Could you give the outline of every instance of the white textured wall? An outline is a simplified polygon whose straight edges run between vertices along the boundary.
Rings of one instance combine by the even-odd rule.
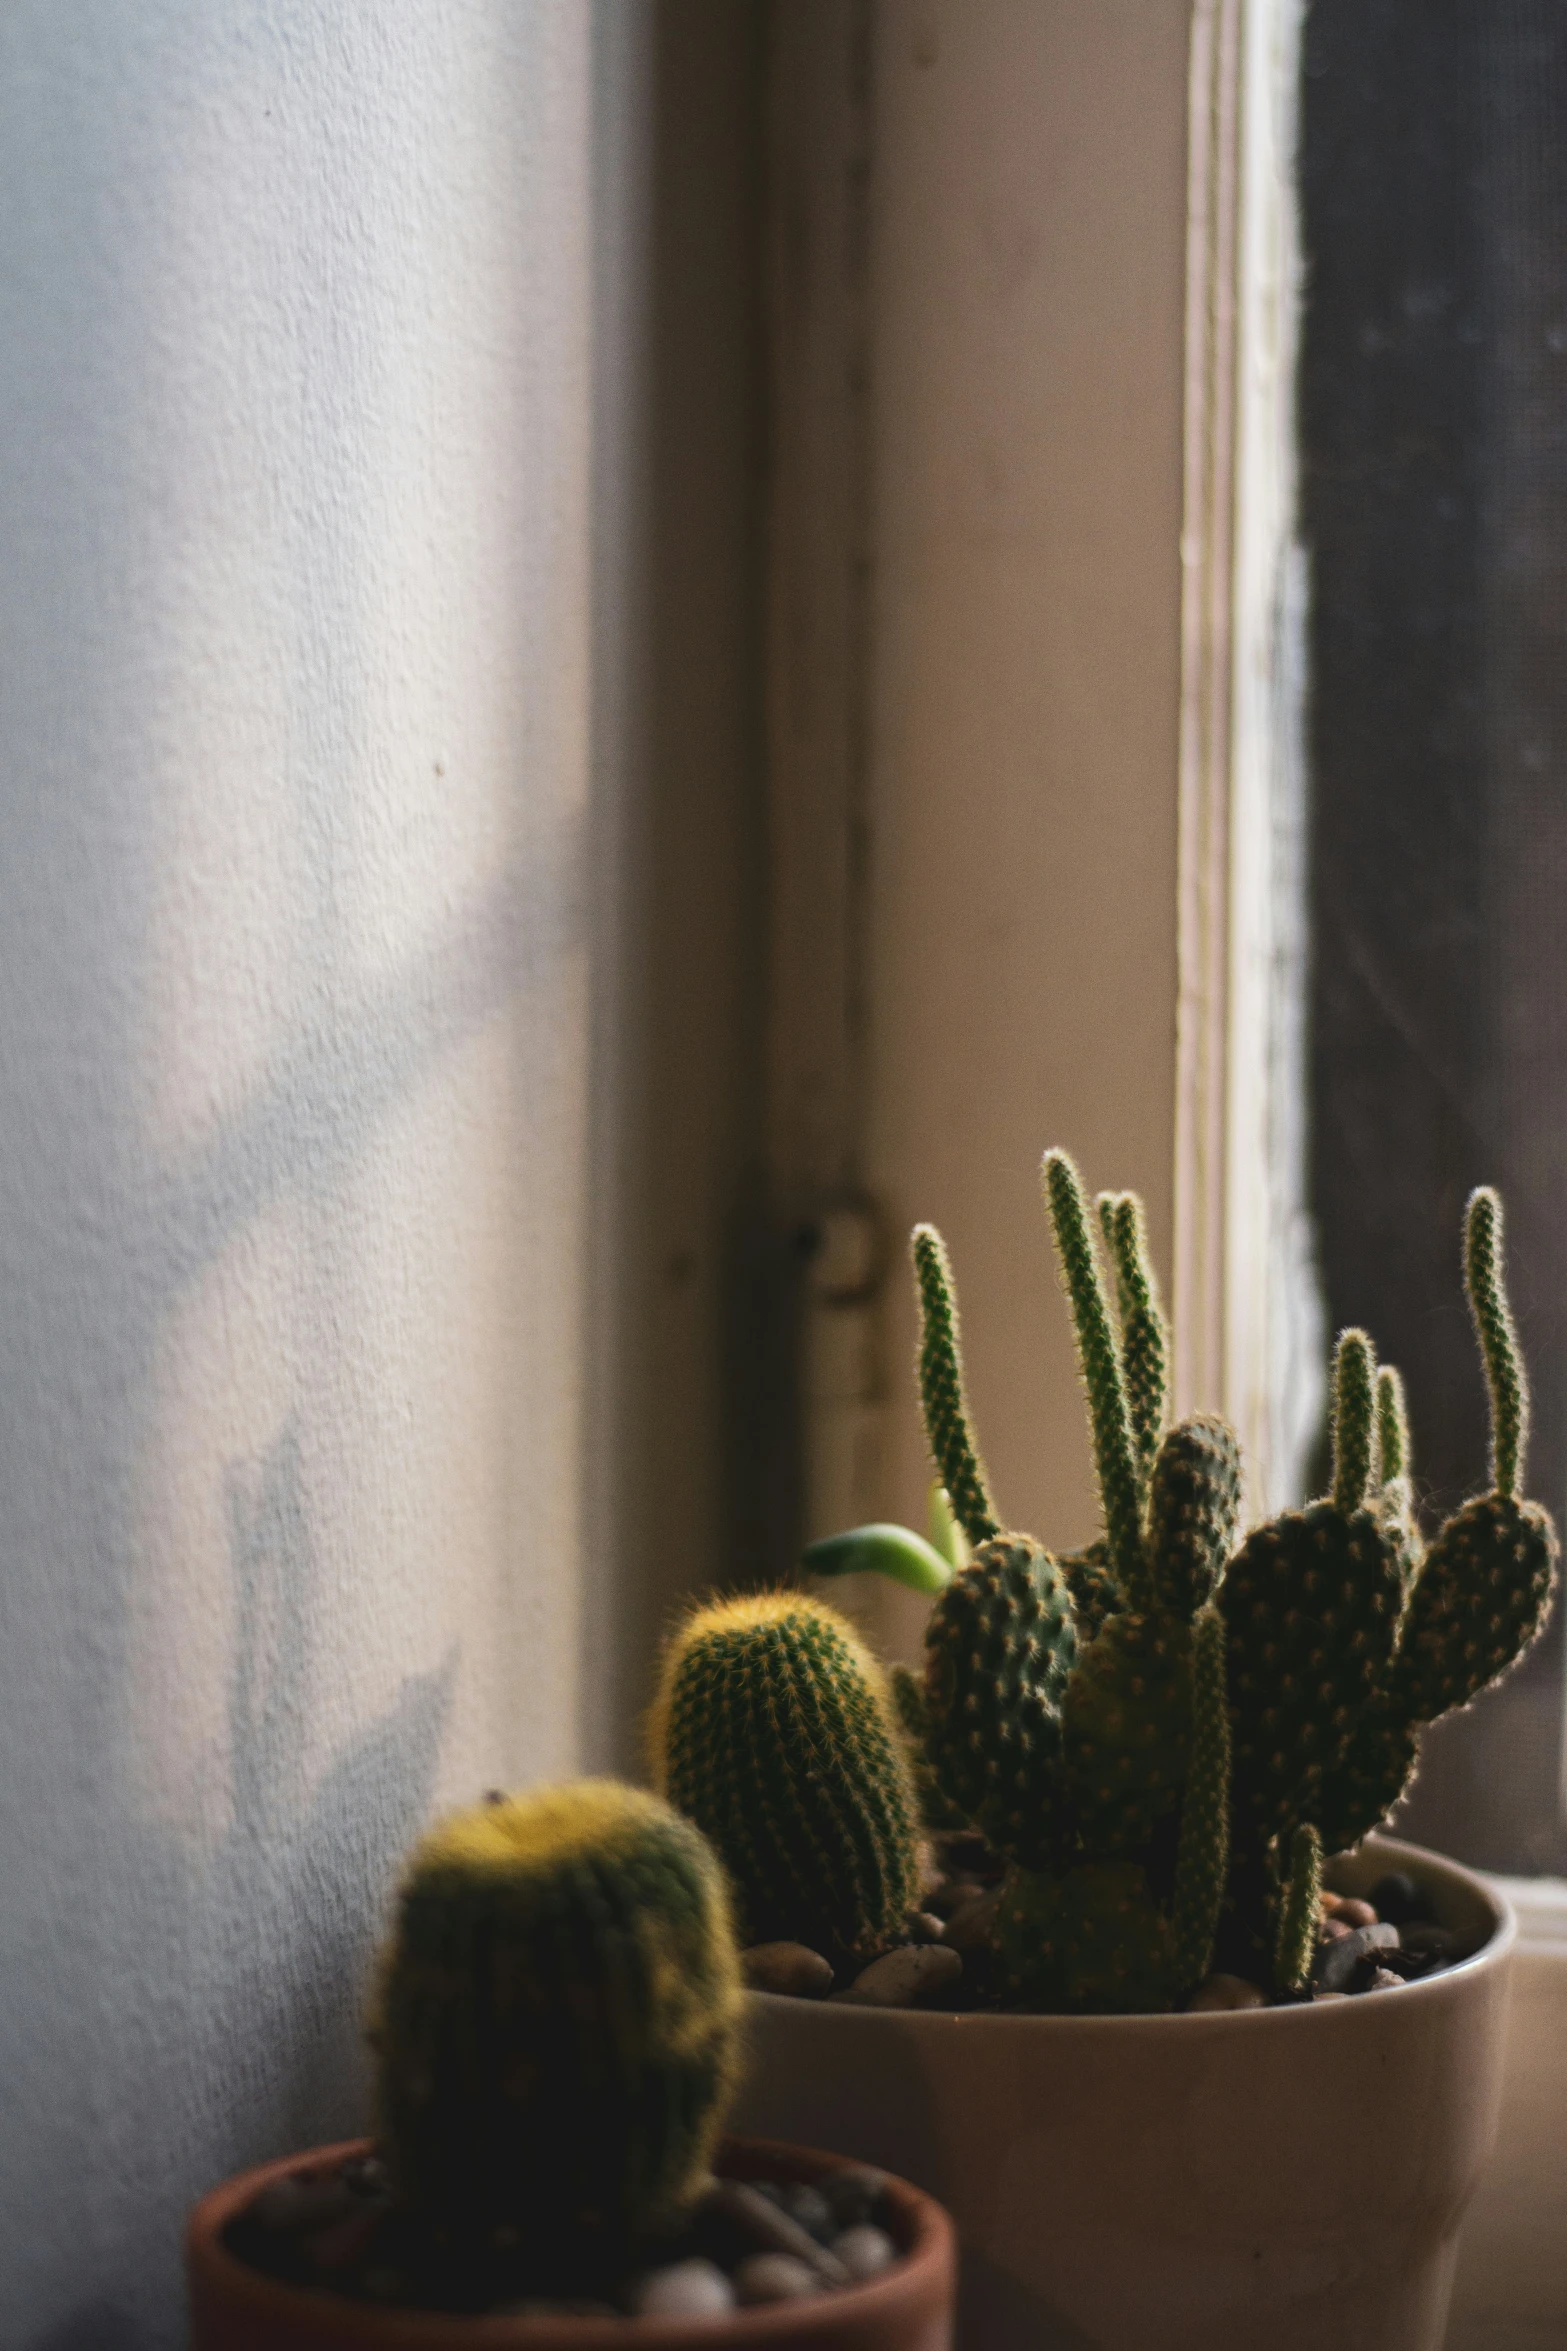
[[[572,1764],[594,1703],[576,1594],[588,1435],[581,1347],[602,997],[586,942],[593,882],[591,517],[593,16],[585,1],[13,0],[0,24],[0,1331],[0,2343],[60,2351],[143,2351],[177,2339],[176,2216],[192,2192],[241,2161],[351,2121],[360,2095],[354,2015],[373,1921],[396,1856],[432,1804]]]

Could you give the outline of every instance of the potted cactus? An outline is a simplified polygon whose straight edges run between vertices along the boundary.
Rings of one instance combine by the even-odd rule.
[[[950,2339],[952,2253],[949,2223],[930,2199],[900,2181],[799,2148],[720,2139],[742,2061],[740,1976],[724,1878],[703,1836],[655,1796],[602,1779],[493,1800],[438,1827],[413,1855],[376,1997],[371,2036],[378,2058],[377,2137],[260,2167],[205,2198],[189,2224],[188,2258],[194,2351],[469,2351],[608,2351],[613,2344],[800,2345],[824,2351],[943,2351]]]
[[[858,1529],[807,1556],[818,1572],[878,1565],[934,1591],[923,1676],[882,1681],[862,1654],[852,1707],[820,1626],[785,1682],[764,1653],[815,1601],[779,1598],[726,1630],[721,1607],[676,1634],[654,1723],[656,1775],[725,1857],[752,1940],[758,2067],[742,2111],[750,2126],[819,2132],[871,2159],[888,2152],[954,2207],[964,2245],[966,2338],[991,2350],[1054,2338],[1114,2347],[1304,2345],[1346,2321],[1379,2346],[1439,2342],[1458,2223],[1494,2126],[1510,1923],[1478,1879],[1373,1835],[1409,1780],[1421,1727],[1505,1673],[1544,1623],[1554,1582],[1557,1538],[1545,1512],[1522,1498],[1528,1393],[1503,1286],[1500,1203],[1481,1190],[1466,1211],[1465,1274],[1491,1400],[1492,1481],[1423,1547],[1413,1519],[1402,1386],[1359,1330],[1340,1337],[1332,1373],[1332,1483],[1327,1497],[1237,1536],[1241,1470],[1234,1434],[1209,1414],[1165,1426],[1165,1330],[1135,1197],[1105,1195],[1094,1220],[1072,1161],[1057,1150],[1044,1160],[1044,1198],[1077,1338],[1105,1525],[1096,1543],[1070,1556],[1003,1528],[969,1423],[951,1272],[938,1234],[916,1230],[921,1395],[935,1468],[958,1532]],[[867,1911],[856,1939],[766,1853],[790,1843],[830,1874],[824,1815],[889,1843],[879,1883],[907,1884],[910,1789],[931,1833],[963,1852],[971,1898],[953,1912],[950,1883],[924,1889],[947,1923]],[[901,1805],[828,1727],[852,1719],[909,1740]],[[698,1661],[739,1639],[756,1696],[713,1715],[719,1683]],[[787,1996],[778,1945],[835,1970],[833,1997]],[[1373,2164],[1346,2162],[1348,2145],[1375,2147]]]

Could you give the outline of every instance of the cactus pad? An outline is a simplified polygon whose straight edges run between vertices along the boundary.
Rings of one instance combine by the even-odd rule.
[[[980,1545],[969,1565],[955,1575],[932,1612],[926,1632],[925,1696],[929,1720],[927,1752],[945,1796],[981,1830],[998,1852],[1023,1859],[1054,1851],[1055,1766],[1060,1747],[1059,1699],[1077,1651],[1070,1593],[1053,1559],[1028,1537],[1002,1536]]]
[[[1219,1599],[1228,1632],[1228,1676],[1233,1742],[1232,1804],[1237,1827],[1262,1842],[1304,1820],[1323,1822],[1330,1807],[1329,1782],[1394,1653],[1404,1599],[1398,1551],[1373,1513],[1360,1509],[1347,1521],[1329,1500],[1281,1516],[1253,1531],[1230,1565]],[[1361,1835],[1381,1814],[1374,1814],[1354,1834]]]
[[[1241,1501],[1241,1465],[1238,1441],[1227,1423],[1206,1413],[1180,1422],[1166,1434],[1153,1466],[1149,1492],[1147,1545],[1156,1595],[1163,1608],[1190,1620],[1211,1598],[1223,1574],[1235,1537]]]
[[[1415,1582],[1394,1683],[1400,1701],[1416,1716],[1429,1720],[1466,1703],[1508,1670],[1542,1630],[1555,1587],[1558,1544],[1553,1522],[1540,1506],[1494,1492],[1469,1500],[1444,1526],[1428,1552]]]

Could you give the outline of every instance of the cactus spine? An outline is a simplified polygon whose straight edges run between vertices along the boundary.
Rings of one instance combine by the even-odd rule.
[[[474,2280],[509,2272],[569,2280],[611,2268],[700,2192],[736,2076],[742,1993],[726,1892],[717,1862],[698,1832],[652,1796],[603,1779],[547,1789],[456,1815],[415,1850],[400,1896],[395,1936],[383,1965],[372,2037],[377,2051],[379,2135],[397,2187],[432,2243],[456,2249]]]
[[[672,1637],[649,1727],[654,1783],[709,1837],[731,1875],[749,1940],[802,1940],[835,1960],[868,1959],[894,1935],[914,1901],[916,1800],[880,1669],[842,1616],[800,1593],[770,1592],[701,1607]]]

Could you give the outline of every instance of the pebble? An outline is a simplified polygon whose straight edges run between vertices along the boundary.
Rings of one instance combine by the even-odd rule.
[[[1364,1988],[1367,1992],[1377,1992],[1395,1988],[1402,1988],[1404,1977],[1379,1964],[1373,1971]]]
[[[997,1921],[1002,1899],[1002,1888],[995,1888],[967,1902],[948,1920],[945,1939],[948,1946],[962,1956],[993,1948]]]
[[[905,1930],[916,1945],[927,1945],[942,1942],[946,1932],[946,1925],[942,1918],[927,1912],[917,1911],[909,1914]]]
[[[1328,1889],[1324,1888],[1320,1891],[1318,1899],[1320,1912],[1325,1917],[1330,1917],[1336,1914],[1344,1898]]]
[[[1378,1912],[1370,1902],[1356,1898],[1340,1898],[1335,1916],[1350,1928],[1368,1927],[1379,1923]]]
[[[1380,1950],[1397,1948],[1400,1940],[1400,1930],[1388,1922],[1357,1928],[1320,1948],[1315,1973],[1315,1988],[1320,1991],[1349,1991],[1355,1976],[1362,1963]]]
[[[614,2288],[618,2301],[530,2296],[489,2305],[492,2314],[539,2319],[649,2317],[684,2324],[723,2316],[740,2304],[757,2306],[823,2294],[880,2275],[900,2258],[892,2229],[884,2225],[888,2177],[870,2165],[844,2165],[823,2173],[818,2181],[714,2181],[680,2238],[669,2240],[664,2260]],[[387,2259],[384,2236],[390,2199],[389,2179],[378,2158],[355,2158],[328,2174],[302,2172],[277,2181],[240,2217],[250,2231],[234,2248],[263,2271],[303,2283],[309,2275],[366,2303],[397,2309],[420,2299],[415,2276]]]
[[[740,1956],[744,1979],[752,1989],[812,1999],[822,1999],[832,1986],[834,1970],[824,1956],[797,1942],[777,1941],[751,1947]]]
[[[786,2253],[760,2253],[746,2258],[735,2271],[733,2283],[736,2298],[742,2306],[753,2306],[805,2298],[823,2291],[823,2280],[806,2263]]]
[[[1379,1964],[1397,1974],[1402,1982],[1415,1980],[1427,1974],[1440,1971],[1441,1963],[1427,1956],[1400,1948],[1396,1950],[1383,1950],[1379,1956]]]
[[[732,2224],[744,2239],[761,2250],[787,2255],[806,2264],[824,2284],[842,2285],[848,2275],[833,2253],[818,2243],[794,2217],[747,2182],[719,2181],[704,2200],[704,2212],[716,2215]]]
[[[1403,1927],[1410,1922],[1430,1918],[1429,1905],[1415,1880],[1405,1872],[1392,1872],[1383,1876],[1370,1888],[1368,1898],[1381,1919]]]
[[[819,2184],[839,2229],[847,2229],[873,2220],[881,2208],[886,2188],[886,2174],[870,2166],[854,2166],[834,2171],[824,2176]]]
[[[1338,1940],[1353,1931],[1351,1925],[1335,1913],[1323,1919],[1319,1933],[1329,1941]]]
[[[896,2257],[894,2244],[884,2231],[870,2224],[861,2224],[844,2230],[833,2242],[833,2250],[854,2281],[859,2282],[878,2275],[892,2265]]]
[[[1346,2000],[1350,1995],[1341,1991],[1328,1991],[1318,1990],[1313,1995],[1313,2003],[1326,2003]]]
[[[848,1989],[833,1995],[835,2001],[897,2009],[908,2008],[956,1986],[964,1969],[960,1953],[946,1944],[904,1946],[873,1960]]]
[[[702,2258],[692,2258],[647,2272],[633,2284],[628,2297],[629,2308],[635,2315],[680,2318],[697,2318],[724,2313],[736,2305],[736,2288],[717,2264]]]
[[[356,2196],[389,2198],[391,2192],[389,2171],[383,2160],[372,2154],[349,2159],[341,2167],[340,2176],[344,2185]]]
[[[838,2227],[833,2210],[820,2188],[809,2183],[798,2182],[789,2184],[783,2191],[781,2208],[820,2244],[830,2243]]]
[[[1216,1973],[1209,1976],[1188,2001],[1188,2012],[1238,2011],[1262,2008],[1268,2004],[1265,1992],[1254,1983],[1230,1974]]]
[[[1448,1962],[1458,1958],[1461,1949],[1460,1938],[1454,1931],[1429,1921],[1413,1920],[1400,1931],[1400,1939],[1404,1948],[1415,1955],[1437,1961]]]

